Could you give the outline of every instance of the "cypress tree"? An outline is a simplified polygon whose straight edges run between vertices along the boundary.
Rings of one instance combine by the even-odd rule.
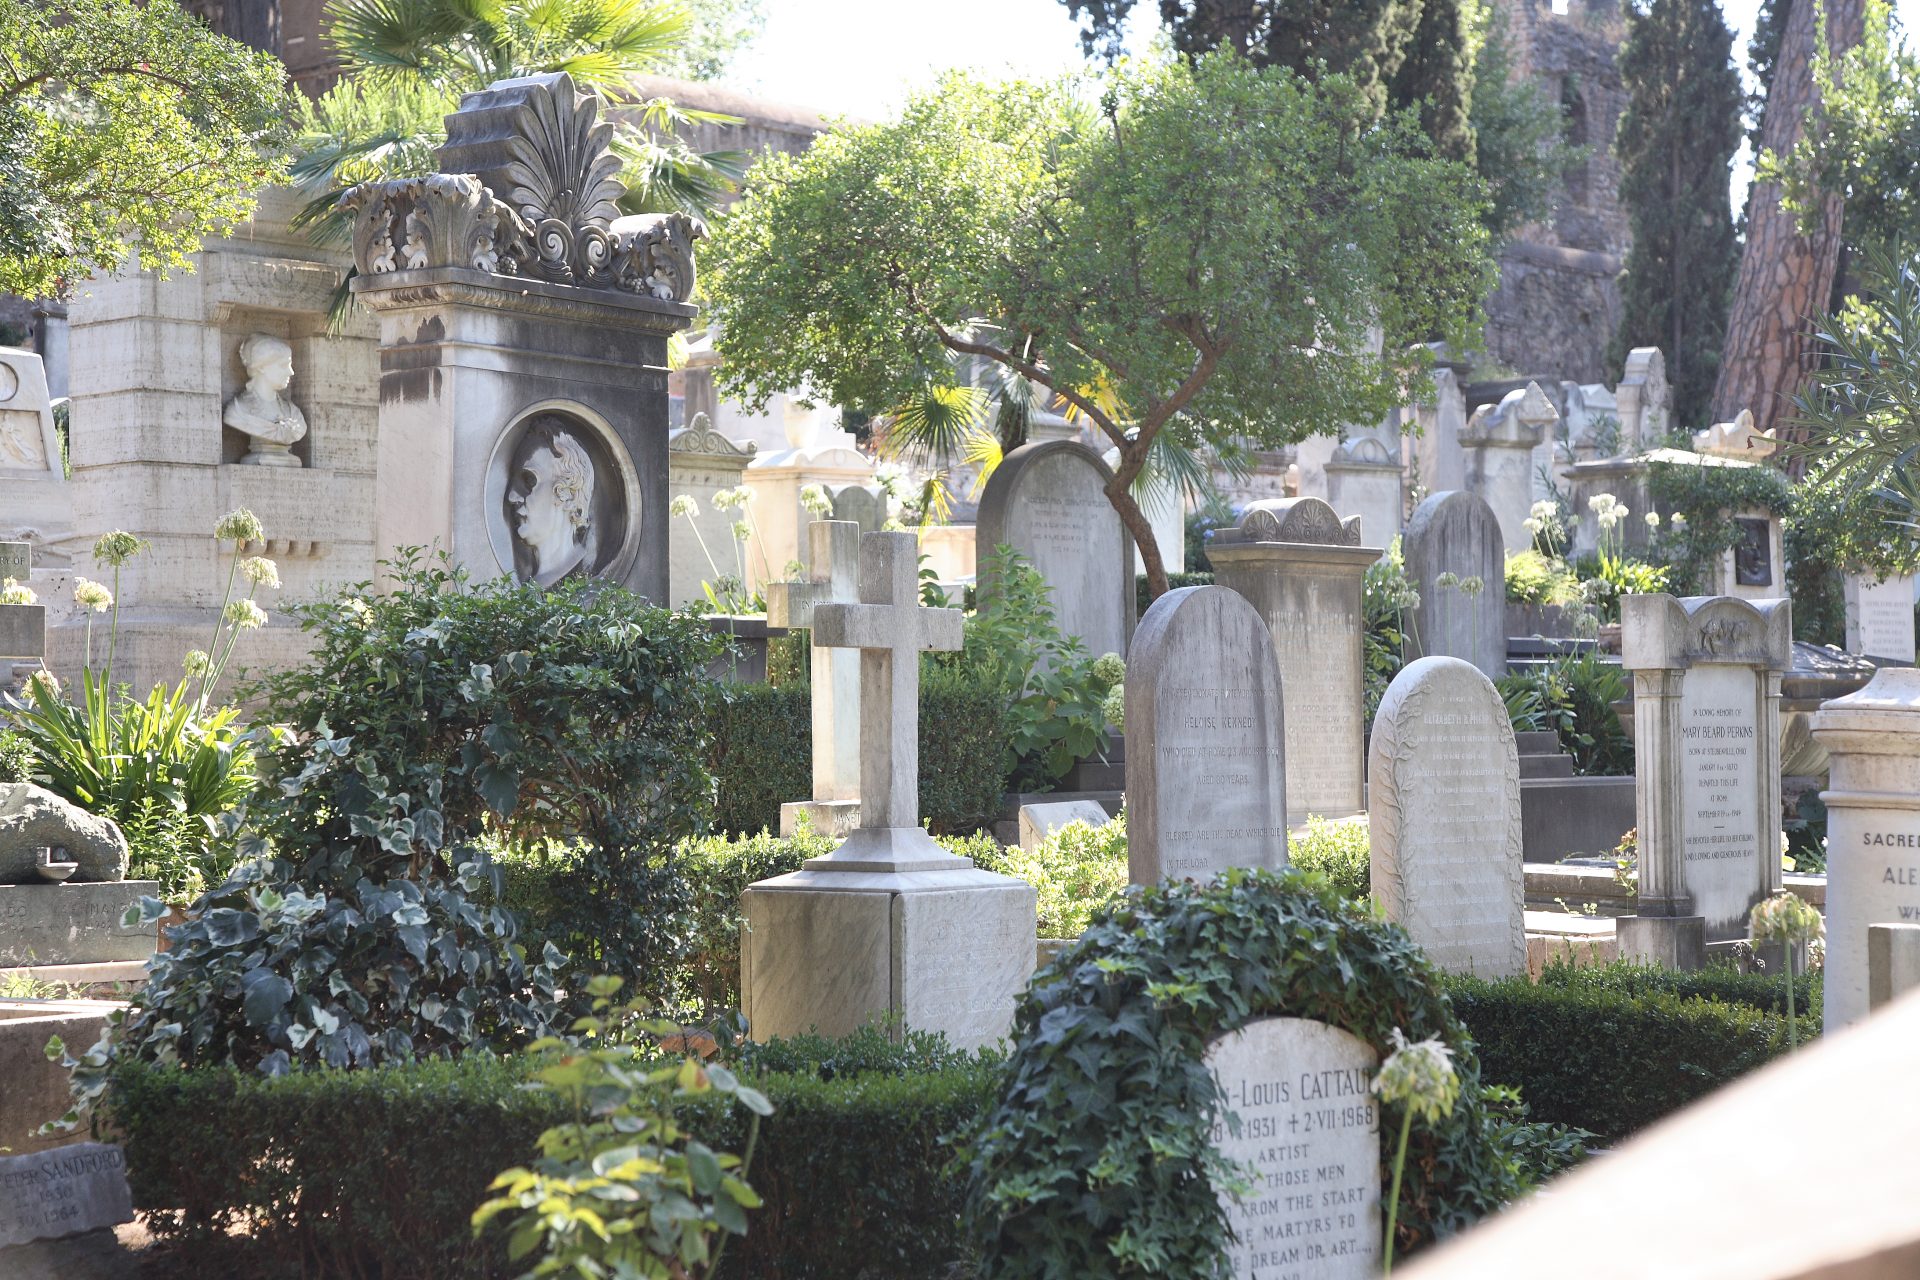
[[[1622,168],[1621,193],[1633,238],[1621,284],[1622,319],[1608,356],[1617,372],[1631,347],[1659,346],[1665,353],[1677,425],[1692,430],[1706,427],[1739,257],[1729,191],[1732,158],[1742,137],[1742,88],[1731,58],[1732,34],[1715,0],[1653,0],[1632,10],[1619,64],[1629,99],[1614,143]]]

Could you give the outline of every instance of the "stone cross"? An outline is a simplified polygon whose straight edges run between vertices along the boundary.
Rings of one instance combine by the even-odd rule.
[[[851,648],[860,651],[861,825],[835,853],[806,865],[851,870],[893,870],[970,865],[967,860],[948,855],[920,828],[917,803],[919,654],[926,651],[953,651],[962,647],[962,613],[954,609],[923,609],[919,603],[917,538],[906,532],[871,532],[860,535],[859,604],[821,603],[813,606],[813,643],[817,649]]]
[[[860,658],[856,652],[813,645],[810,659],[813,778],[812,804],[782,805],[781,834],[789,836],[800,812],[809,812],[814,829],[838,836],[855,826],[860,789]],[[855,522],[821,520],[809,524],[809,579],[767,585],[767,613],[770,628],[812,629],[816,609],[823,604],[851,604],[859,602],[860,526]]]

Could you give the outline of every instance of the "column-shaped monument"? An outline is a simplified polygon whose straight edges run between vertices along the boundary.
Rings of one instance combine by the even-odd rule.
[[[1779,715],[1782,675],[1792,663],[1790,601],[1654,595],[1623,596],[1622,659],[1634,682],[1639,887],[1637,916],[1621,918],[1617,927],[1621,953],[1680,968],[1699,967],[1706,946],[1745,939],[1749,908],[1781,886],[1780,832]]]
[[[1032,974],[1036,942],[1035,891],[1023,881],[979,870],[968,859],[947,853],[918,823],[918,695],[920,653],[961,647],[961,612],[919,607],[917,542],[910,532],[872,532],[861,535],[859,603],[824,603],[813,606],[813,644],[818,649],[848,648],[860,651],[860,824],[833,853],[809,860],[801,871],[757,882],[743,894],[742,1007],[755,1038],[807,1033],[839,1036],[895,1014],[907,1028],[941,1032],[966,1049],[995,1042],[1011,1027],[1014,999]]]
[[[1251,504],[1236,527],[1218,531],[1208,550],[1218,583],[1241,593],[1256,607],[1271,634],[1285,693],[1285,794],[1289,823],[1299,825],[1309,816],[1351,817],[1364,808],[1364,581],[1367,568],[1383,554],[1379,548],[1361,547],[1361,518],[1341,519],[1327,503],[1311,496]]]
[[[605,576],[662,603],[669,598],[666,341],[692,318],[693,242],[702,229],[685,215],[620,216],[617,203],[625,191],[598,96],[578,91],[564,72],[501,81],[464,97],[449,123],[437,176],[361,184],[341,198],[356,213],[354,294],[379,317],[381,365],[375,531],[380,550],[437,543],[481,577],[505,574],[547,585],[573,575]]]

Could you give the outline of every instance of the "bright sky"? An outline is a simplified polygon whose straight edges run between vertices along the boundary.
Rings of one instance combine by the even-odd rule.
[[[768,97],[825,111],[874,118],[888,114],[910,90],[930,84],[942,71],[963,67],[1033,76],[1073,69],[1084,63],[1076,27],[1061,0],[923,0],[766,0],[767,25],[758,42],[737,62],[733,80]],[[1736,30],[1735,56],[1744,69],[1744,53],[1760,0],[1723,0],[1723,10]],[[1133,21],[1133,45],[1151,37],[1158,6],[1153,0],[1138,0]],[[1898,0],[1898,9],[1909,32],[1920,26],[1920,0]]]

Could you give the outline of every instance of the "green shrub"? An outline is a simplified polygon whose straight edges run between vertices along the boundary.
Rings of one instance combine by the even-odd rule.
[[[1215,573],[1209,569],[1168,574],[1169,591],[1190,587],[1213,585],[1216,580]],[[1151,588],[1145,574],[1136,574],[1135,581],[1137,616],[1143,617],[1152,604]],[[1189,557],[1192,563],[1190,544]]]
[[[30,739],[15,731],[0,729],[0,783],[19,783],[31,781],[36,770],[38,757]]]
[[[351,1072],[315,1071],[269,1079],[227,1068],[185,1070],[129,1061],[117,1065],[105,1115],[125,1145],[135,1202],[185,1275],[275,1280],[308,1275],[485,1280],[517,1275],[496,1232],[476,1238],[469,1222],[495,1172],[532,1159],[539,1134],[571,1117],[556,1096],[523,1088],[539,1060],[472,1056]],[[933,1037],[910,1035],[897,1046],[876,1030],[838,1041],[800,1040],[740,1048],[732,1065],[775,1109],[762,1126],[749,1180],[766,1204],[749,1215],[749,1235],[729,1244],[721,1275],[761,1280],[854,1280],[859,1275],[936,1276],[963,1253],[958,1218],[965,1184],[943,1137],[977,1122],[995,1096],[999,1067],[993,1057],[958,1054]],[[743,1119],[714,1102],[688,1104],[681,1122],[711,1147],[742,1150]]]
[[[1296,868],[1325,876],[1342,898],[1365,901],[1370,896],[1370,830],[1364,821],[1335,822],[1311,815],[1304,831],[1289,838],[1289,863]]]
[[[972,670],[925,659],[922,666],[919,731],[921,816],[937,834],[975,831],[998,817],[1006,790],[1004,694]],[[726,699],[716,710],[709,759],[717,784],[714,829],[737,836],[779,828],[780,804],[812,796],[811,685],[802,681],[780,685],[728,686]]]
[[[1510,602],[1540,605],[1565,605],[1578,603],[1582,598],[1579,580],[1563,560],[1551,559],[1534,548],[1508,554],[1505,563],[1505,599]]]
[[[729,685],[713,716],[709,761],[716,785],[714,830],[737,835],[778,829],[780,804],[812,797],[810,686],[805,680],[781,685]]]
[[[1611,704],[1627,697],[1628,687],[1624,671],[1592,651],[1562,655],[1545,664],[1502,676],[1495,682],[1510,709],[1525,706],[1529,718],[1539,729],[1555,731],[1562,751],[1573,756],[1576,772],[1582,776],[1631,776],[1634,770],[1633,743]]]
[[[1402,540],[1396,535],[1381,558],[1368,567],[1364,580],[1363,611],[1365,619],[1364,653],[1365,719],[1370,724],[1389,684],[1405,664],[1412,630],[1411,611],[1420,605],[1419,593],[1405,574]]]
[[[1618,965],[1595,969],[1550,968],[1539,985],[1522,978],[1493,982],[1458,976],[1446,980],[1454,1009],[1474,1037],[1485,1079],[1519,1087],[1535,1116],[1547,1122],[1578,1126],[1617,1141],[1657,1121],[1787,1051],[1786,1018],[1767,1012],[1770,999],[1784,1000],[1783,982],[1722,973],[1681,975]]]
[[[1030,851],[1019,847],[1007,848],[990,869],[1028,881],[1037,891],[1039,937],[1074,938],[1081,936],[1097,913],[1126,888],[1129,878],[1126,826],[1124,813],[1098,827],[1082,821],[1073,821],[1055,830]]]
[[[1437,1035],[1450,1047],[1463,1089],[1450,1118],[1416,1130],[1400,1210],[1400,1244],[1411,1247],[1462,1228],[1527,1190],[1532,1178],[1513,1155],[1516,1144],[1484,1097],[1473,1042],[1440,991],[1438,975],[1405,933],[1308,876],[1234,870],[1205,887],[1178,881],[1136,889],[1107,907],[1078,941],[1038,975],[1016,1006],[1014,1042],[998,1103],[969,1144],[968,1223],[988,1277],[1125,1274],[1148,1241],[1158,1274],[1200,1277],[1218,1272],[1228,1228],[1215,1181],[1232,1173],[1209,1138],[1223,1100],[1203,1057],[1211,1041],[1263,1017],[1292,1016],[1322,1021],[1351,1032],[1387,1056],[1395,1029],[1415,1040]],[[1397,1115],[1381,1121],[1383,1148],[1398,1130]]]

